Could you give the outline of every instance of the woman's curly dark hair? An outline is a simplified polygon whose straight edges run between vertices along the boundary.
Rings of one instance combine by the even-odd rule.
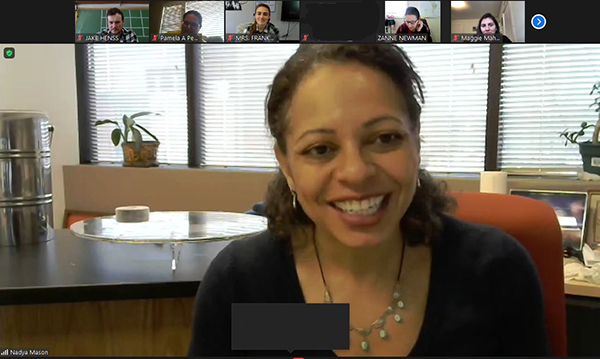
[[[364,45],[329,44],[325,45],[301,45],[295,54],[291,56],[276,75],[266,97],[266,119],[270,132],[283,154],[287,154],[286,137],[288,125],[288,112],[289,106],[300,82],[316,65],[330,63],[359,63],[383,72],[393,81],[403,96],[399,100],[406,105],[412,133],[419,139],[421,106],[424,100],[421,80],[408,56],[402,49],[394,45]],[[410,244],[429,243],[442,232],[442,215],[456,206],[453,200],[445,195],[445,185],[439,187],[427,172],[421,169],[418,176],[420,184],[410,205],[400,224],[404,236]],[[268,221],[268,228],[272,235],[281,238],[289,238],[297,226],[315,225],[298,204],[295,210],[292,204],[293,198],[286,179],[280,168],[269,185],[266,198],[265,211]]]

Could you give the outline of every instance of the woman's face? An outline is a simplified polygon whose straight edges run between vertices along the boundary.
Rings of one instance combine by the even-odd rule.
[[[188,34],[197,35],[200,27],[199,23],[199,19],[193,14],[188,14],[184,19],[181,29],[182,34]]]
[[[405,15],[405,22],[411,32],[415,31],[415,28],[416,30],[418,20],[416,15]]]
[[[492,18],[485,18],[481,21],[480,28],[482,33],[486,35],[496,34],[497,28]]]
[[[270,14],[269,9],[263,6],[261,6],[256,9],[255,16],[256,23],[262,26],[266,26],[270,19]]]
[[[401,93],[384,73],[359,64],[328,64],[319,66],[305,77],[298,87],[290,105],[288,115],[287,152],[286,156],[276,147],[276,154],[290,186],[297,192],[299,202],[306,213],[316,223],[317,229],[351,247],[373,246],[400,235],[399,224],[414,196],[420,159],[417,135],[411,132]]]

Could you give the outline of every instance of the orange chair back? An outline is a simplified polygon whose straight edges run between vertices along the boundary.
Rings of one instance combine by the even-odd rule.
[[[462,193],[450,193],[457,201],[458,206],[454,216],[467,222],[491,225],[496,227],[507,233],[519,241],[528,251],[537,269],[543,289],[547,333],[551,354],[555,356],[567,356],[566,311],[564,284],[562,235],[560,226],[554,209],[545,202],[524,197],[509,195],[469,192]]]

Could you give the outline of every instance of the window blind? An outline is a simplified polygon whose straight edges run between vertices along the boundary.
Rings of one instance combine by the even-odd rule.
[[[421,147],[422,167],[431,172],[463,173],[478,172],[484,170],[489,58],[489,44],[454,45],[450,44],[406,44],[400,46],[407,52],[423,81],[425,88],[425,102],[422,108],[421,123]]]
[[[594,83],[600,80],[600,46],[596,44],[529,44],[525,45],[504,45],[500,106],[499,157],[501,169],[528,174],[574,174],[581,166],[581,158],[576,145],[564,146],[565,140],[558,135],[566,129],[574,131],[580,128],[581,122],[595,123],[597,115],[589,105],[594,102],[594,97],[589,95]],[[593,131],[589,128],[583,141],[590,138]]]
[[[273,167],[277,165],[272,148],[273,144],[264,124],[264,102],[268,86],[278,70],[299,45],[285,45],[229,44],[202,47],[200,80],[201,94],[201,115],[203,143],[202,164],[212,166],[232,166]],[[422,162],[424,167],[433,172],[478,172],[482,170],[484,161],[489,45],[458,46],[439,44],[413,44],[402,46],[414,62],[425,84],[426,101],[422,112]]]
[[[264,104],[268,88],[277,72],[297,48],[297,44],[213,44],[201,47],[200,98],[202,144],[201,165],[212,166],[256,167],[276,167],[276,161],[273,152],[273,144],[265,125],[265,117]]]
[[[202,27],[199,32],[205,37],[220,37],[221,41],[224,37],[224,32],[223,28],[224,20],[224,5],[223,1],[193,1],[185,3],[185,7],[181,4],[166,6],[163,9],[162,21],[160,29],[160,33],[164,33],[171,31],[180,30],[183,16],[187,11],[194,10],[198,11],[202,16]]]
[[[203,37],[220,37],[221,41],[224,39],[224,27],[225,19],[224,1],[193,1],[186,3],[186,12],[190,10],[196,10],[202,15],[203,19],[202,27],[200,31]]]
[[[89,100],[90,110],[92,158],[94,162],[122,162],[121,148],[112,144],[110,134],[113,129],[112,125],[93,126],[96,120],[111,119],[117,120],[122,125],[122,115],[145,111],[160,112],[163,116],[146,116],[135,119],[156,136],[161,142],[158,153],[158,160],[162,163],[187,164],[187,111],[185,67],[185,45],[175,44],[138,44],[134,46],[124,46],[117,44],[96,44],[87,45],[88,61]],[[149,138],[142,132],[145,140]]]
[[[185,13],[183,5],[173,5],[169,6],[165,6],[163,9],[162,20],[159,33],[164,33],[181,29],[181,23],[183,18],[183,14]]]

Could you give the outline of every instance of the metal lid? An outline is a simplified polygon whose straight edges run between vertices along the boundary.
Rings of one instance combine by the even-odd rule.
[[[40,111],[2,110],[0,110],[0,154],[5,153],[19,153],[26,152],[34,154],[39,153],[50,153],[51,126],[47,115]]]
[[[13,120],[32,118],[43,118],[47,119],[48,118],[47,114],[41,111],[31,110],[0,110],[0,118],[8,120]]]

